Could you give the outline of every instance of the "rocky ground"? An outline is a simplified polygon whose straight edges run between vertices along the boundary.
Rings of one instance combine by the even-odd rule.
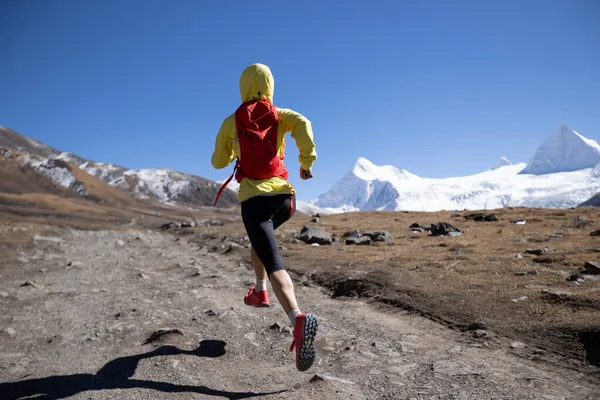
[[[332,299],[330,291],[296,274],[297,294],[303,311],[316,313],[320,320],[317,363],[305,374],[295,370],[292,353],[288,351],[291,340],[285,315],[272,294],[272,309],[247,308],[241,300],[253,277],[242,248],[215,245],[215,239],[204,242],[195,235],[177,236],[150,230],[91,231],[13,224],[1,226],[0,250],[0,399],[63,399],[248,398],[299,399],[600,399],[598,373],[522,357],[523,343],[484,333],[479,338],[447,327],[420,316],[374,302],[344,298]]]

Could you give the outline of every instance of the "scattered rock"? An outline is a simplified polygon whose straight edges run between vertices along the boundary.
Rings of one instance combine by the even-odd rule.
[[[117,245],[121,246],[122,248],[125,244],[125,242],[124,241],[119,239],[119,240],[116,241]]]
[[[372,241],[377,242],[387,242],[392,240],[393,238],[391,234],[389,232],[385,231],[370,231],[365,233],[364,232],[363,237],[369,237]]]
[[[353,230],[345,232],[344,232],[342,236],[344,238],[359,238],[362,236],[360,231],[358,230]]]
[[[469,331],[483,330],[487,330],[487,326],[482,322],[474,322],[476,323],[472,323],[468,328]]]
[[[524,258],[521,254],[517,254],[516,257],[518,259],[523,259]]]
[[[41,268],[39,271],[39,272],[44,273],[48,271],[48,269],[46,268]]]
[[[297,238],[305,243],[310,244],[316,243],[320,245],[332,245],[332,239],[330,234],[320,227],[306,227],[306,226],[302,228],[302,230]]]
[[[528,297],[527,296],[523,296],[515,299],[511,299],[511,301],[516,302],[524,301],[528,299]]]
[[[513,349],[518,349],[525,348],[526,346],[525,344],[521,342],[515,341],[510,344],[510,347]]]
[[[530,275],[537,275],[538,273],[536,269],[528,271],[523,271],[515,272],[515,275],[519,276]]]
[[[280,332],[282,330],[282,326],[279,324],[277,323],[273,323],[275,324],[271,325],[269,329],[274,330],[276,330]]]
[[[204,311],[204,314],[208,316],[218,316],[218,313],[211,309],[209,309]]]
[[[318,223],[319,221],[319,217],[313,216],[315,217],[312,217],[311,221],[315,223]]]
[[[16,336],[16,331],[12,328],[9,327],[9,328],[4,329],[4,331],[8,336],[12,337]]]
[[[21,287],[25,287],[29,286],[33,287],[37,289],[40,289],[40,286],[35,283],[35,282],[27,280],[22,285],[21,283]]]
[[[4,291],[0,291],[0,298],[7,298],[9,297],[9,293],[8,293]]]
[[[418,224],[419,223],[414,223],[409,226],[409,229],[414,232],[429,232],[431,231],[431,227]]]
[[[161,231],[172,229],[178,229],[182,227],[182,224],[180,223],[173,222],[169,222],[158,227],[158,230]]]
[[[548,234],[548,238],[552,238],[556,239],[557,238],[564,238],[564,235],[560,234]]]
[[[347,238],[345,242],[346,245],[353,245],[351,244],[358,245],[371,245],[372,241],[370,237],[368,236],[363,236],[359,238]]]
[[[83,263],[79,261],[72,261],[67,264],[68,267],[79,267],[83,266]]]
[[[488,334],[486,330],[479,329],[472,331],[472,333],[473,337],[478,338],[486,337]]]
[[[527,223],[527,220],[519,219],[515,219],[511,220],[511,223],[521,225],[523,225]]]
[[[440,223],[431,225],[431,235],[434,236],[447,236],[445,235],[452,236],[461,235],[462,231],[454,226],[446,222],[442,222]]]
[[[567,281],[576,281],[583,280],[584,278],[582,274],[578,272],[573,273],[573,274],[566,278]]]
[[[489,222],[498,221],[498,218],[493,214],[489,214],[473,213],[475,214],[470,214],[463,217],[466,220],[472,220],[476,222]]]
[[[184,228],[192,228],[196,227],[196,222],[194,221],[185,221],[181,223],[181,227]]]
[[[181,330],[174,328],[162,328],[153,332],[150,336],[143,344],[148,344],[157,340],[162,337],[166,335],[173,334],[183,335],[183,333]]]
[[[596,262],[588,261],[584,263],[584,273],[592,275],[599,275],[600,273],[600,263]]]
[[[248,333],[244,335],[245,338],[251,341],[254,341],[256,338],[256,333],[252,332],[250,333]]]
[[[592,232],[591,231],[590,236],[595,237],[600,237],[600,230],[597,230]]]
[[[525,254],[540,256],[552,250],[550,247],[545,247],[541,249],[529,249],[525,250]]]
[[[536,257],[533,261],[540,264],[551,264],[560,263],[564,261],[565,261],[565,256],[561,255],[545,255],[547,256],[542,256]]]
[[[22,263],[26,264],[30,261],[27,258],[23,257],[18,257],[17,260]]]
[[[355,383],[351,381],[322,374],[316,374],[311,378],[310,382],[312,383],[322,381],[333,381],[345,384],[354,385]]]
[[[61,238],[55,237],[41,236],[43,235],[34,234],[33,237],[34,240],[39,241],[44,241],[56,243],[61,243],[65,241]]]
[[[149,276],[143,273],[139,273],[137,276],[142,278],[143,279],[147,280],[148,278],[149,280]]]

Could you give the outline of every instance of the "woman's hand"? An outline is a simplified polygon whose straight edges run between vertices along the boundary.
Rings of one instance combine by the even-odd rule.
[[[305,170],[301,168],[303,167],[300,167],[300,177],[302,180],[306,180],[311,178],[313,177],[312,170],[313,169]]]

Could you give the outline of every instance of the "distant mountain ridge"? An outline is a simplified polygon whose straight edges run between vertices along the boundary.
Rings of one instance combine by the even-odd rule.
[[[132,170],[114,164],[91,161],[73,154],[61,151],[4,127],[0,127],[0,148],[12,149],[25,154],[24,163],[42,175],[75,192],[83,195],[81,185],[77,185],[75,178],[67,166],[68,162],[83,171],[136,198],[152,200],[167,204],[179,205],[188,207],[212,205],[220,185],[216,182],[197,176],[163,168]],[[227,188],[220,197],[218,206],[223,207],[238,205],[237,194]]]
[[[380,167],[360,156],[350,171],[346,174],[327,191],[314,200],[303,205],[307,210],[325,212],[338,212],[364,210],[393,210],[430,211],[464,209],[489,209],[512,206],[551,208],[564,208],[577,206],[600,191],[600,144],[579,134],[562,124],[540,147],[528,163],[513,164],[504,156],[488,170],[474,175],[439,179],[423,178],[404,170],[390,165]]]

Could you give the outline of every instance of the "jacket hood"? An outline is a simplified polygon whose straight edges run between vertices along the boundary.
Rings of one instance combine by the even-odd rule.
[[[266,100],[272,103],[273,101],[274,85],[274,79],[269,67],[263,64],[252,64],[245,69],[241,75],[239,85],[242,102],[245,102],[253,100]]]

